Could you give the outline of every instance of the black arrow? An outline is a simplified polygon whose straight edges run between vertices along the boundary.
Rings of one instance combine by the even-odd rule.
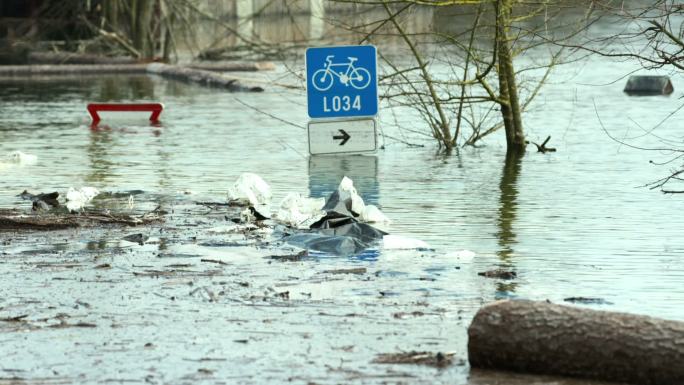
[[[350,135],[344,130],[342,129],[337,130],[343,135],[335,135],[333,136],[333,140],[342,140],[340,144],[340,146],[342,146],[350,139]]]

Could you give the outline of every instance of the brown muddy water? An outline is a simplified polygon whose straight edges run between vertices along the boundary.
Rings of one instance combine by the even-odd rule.
[[[426,144],[413,149],[388,137],[380,138],[385,147],[373,156],[308,157],[306,130],[285,124],[246,107],[240,101],[302,126],[307,122],[304,92],[272,86],[259,94],[234,94],[153,77],[108,77],[5,79],[0,83],[0,155],[17,150],[38,156],[35,165],[0,164],[0,208],[31,208],[16,195],[27,189],[34,192],[65,191],[70,187],[92,186],[115,194],[95,200],[96,208],[140,214],[159,206],[168,213],[164,222],[136,228],[112,227],[41,232],[1,232],[0,241],[0,383],[362,383],[585,384],[589,382],[471,371],[467,364],[466,329],[478,307],[501,297],[563,302],[570,296],[602,299],[588,307],[684,320],[682,213],[684,200],[640,187],[667,174],[676,164],[658,166],[648,162],[670,160],[669,152],[637,150],[613,141],[600,126],[596,112],[610,134],[640,146],[662,146],[659,137],[681,144],[678,111],[649,135],[638,127],[651,128],[681,106],[678,90],[684,79],[671,73],[676,93],[670,97],[629,98],[622,93],[623,76],[638,68],[635,64],[592,58],[559,69],[525,118],[529,139],[540,142],[549,134],[557,153],[541,154],[530,151],[522,160],[505,165],[503,132],[486,139],[482,148],[467,148],[451,156],[439,155],[429,143],[404,128],[423,128],[413,112],[385,105],[378,118],[384,134]],[[351,178],[366,201],[378,205],[393,221],[389,232],[427,241],[431,249],[397,251],[378,248],[352,258],[320,254],[285,263],[268,257],[280,252],[277,233],[235,231],[229,219],[237,215],[233,208],[204,206],[196,202],[224,202],[228,188],[242,172],[258,173],[272,186],[276,204],[288,191],[326,197],[345,175]],[[91,132],[84,105],[93,101],[162,101],[166,107],[160,128],[112,123],[112,130]],[[411,351],[454,352],[454,363],[446,368],[374,363],[378,354]],[[500,267],[518,272],[514,280],[487,279],[476,273]],[[276,72],[250,75],[281,82],[294,79],[281,64]],[[150,238],[142,245],[121,239],[137,232]],[[460,249],[477,253],[472,260],[458,257]],[[301,72],[301,59],[286,64]]]

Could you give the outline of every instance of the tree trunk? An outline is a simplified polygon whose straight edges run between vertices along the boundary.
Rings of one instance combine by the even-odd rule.
[[[501,105],[501,111],[504,122],[507,142],[507,150],[510,152],[524,152],[525,148],[525,141],[518,95],[515,73],[509,40],[508,31],[510,23],[512,5],[510,0],[499,0],[497,4],[497,47],[499,70],[499,82],[501,98],[507,103]]]
[[[684,384],[684,323],[631,314],[600,311],[550,304],[549,302],[517,301],[499,301],[485,306],[478,311],[469,328],[468,352],[471,367],[496,369],[541,374],[564,375],[641,384],[676,385]]]
[[[120,27],[119,24],[119,19],[120,7],[119,0],[111,0],[103,2],[103,14],[106,22],[109,24],[110,28],[106,28],[109,30],[113,30],[118,32]]]
[[[134,17],[135,24],[132,26],[134,47],[143,55],[142,59],[148,59],[154,57],[154,44],[151,33],[151,26],[153,13],[155,5],[155,0],[137,0],[137,8],[131,11],[137,13]]]

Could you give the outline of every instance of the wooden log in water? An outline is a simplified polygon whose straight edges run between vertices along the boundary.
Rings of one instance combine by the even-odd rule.
[[[117,57],[113,57],[91,54],[67,52],[55,52],[33,51],[28,53],[28,64],[36,65],[47,64],[55,64],[59,65],[66,64],[112,65],[129,64],[138,64],[141,62],[135,58],[121,56]],[[266,61],[222,61],[218,62],[202,62],[192,63],[186,66],[191,68],[211,71],[232,72],[247,72],[271,70],[275,70],[275,63]]]
[[[263,91],[263,88],[256,86],[249,86],[241,84],[238,79],[209,71],[159,63],[152,63],[147,65],[147,72],[179,80],[201,84],[207,86],[224,88],[233,91],[245,91],[258,92]]]
[[[266,71],[275,69],[275,65],[273,62],[259,61],[254,62],[248,61],[229,61],[225,62],[202,62],[189,64],[188,67],[196,69],[221,72],[245,72]]]
[[[100,75],[125,73],[130,74],[154,74],[183,81],[194,82],[202,85],[223,88],[233,91],[239,91],[258,92],[263,91],[263,87],[242,84],[240,80],[236,78],[209,71],[159,63],[149,64],[113,64],[101,65],[95,64],[91,65],[81,64],[51,65],[10,65],[0,66],[0,78],[17,76],[56,75],[81,75],[96,74]]]
[[[70,64],[60,65],[48,65],[10,65],[0,66],[0,76],[19,76],[42,75],[67,75],[71,74],[75,75],[98,74],[135,73],[144,74],[147,70],[147,64],[117,64],[95,65]]]
[[[630,314],[600,311],[557,305],[546,302],[520,301],[500,301],[485,306],[478,311],[469,328],[468,354],[471,367],[541,374],[562,375],[641,384],[676,385],[684,384],[684,323]]]

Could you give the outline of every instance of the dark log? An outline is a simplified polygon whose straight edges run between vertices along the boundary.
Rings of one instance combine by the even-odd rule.
[[[118,64],[96,65],[75,64],[57,65],[22,65],[0,66],[0,78],[5,77],[45,75],[69,75],[108,74],[122,73],[133,74],[154,74],[179,80],[197,83],[207,86],[224,88],[233,91],[243,91],[258,92],[263,91],[262,87],[242,84],[239,79],[208,71],[159,63],[149,64]]]
[[[236,78],[230,77],[209,71],[158,63],[152,63],[147,66],[147,72],[183,81],[193,82],[207,86],[225,88],[234,91],[247,91],[258,92],[263,91],[263,88],[256,86],[250,86],[242,85]]]
[[[520,301],[500,301],[485,306],[478,311],[469,328],[468,352],[471,367],[495,369],[538,374],[562,375],[639,384],[678,385],[684,384],[684,323],[630,314],[600,311],[557,305],[546,302]]]
[[[210,71],[233,72],[248,72],[257,71],[274,70],[276,65],[272,62],[243,62],[245,61],[235,62],[229,61],[227,62],[202,62],[189,64],[188,67],[192,68]]]
[[[66,65],[22,65],[0,66],[0,76],[17,76],[40,75],[65,75],[72,74],[76,75],[95,74],[133,73],[138,73],[142,74],[146,73],[147,64],[122,64],[88,65],[68,64]]]

